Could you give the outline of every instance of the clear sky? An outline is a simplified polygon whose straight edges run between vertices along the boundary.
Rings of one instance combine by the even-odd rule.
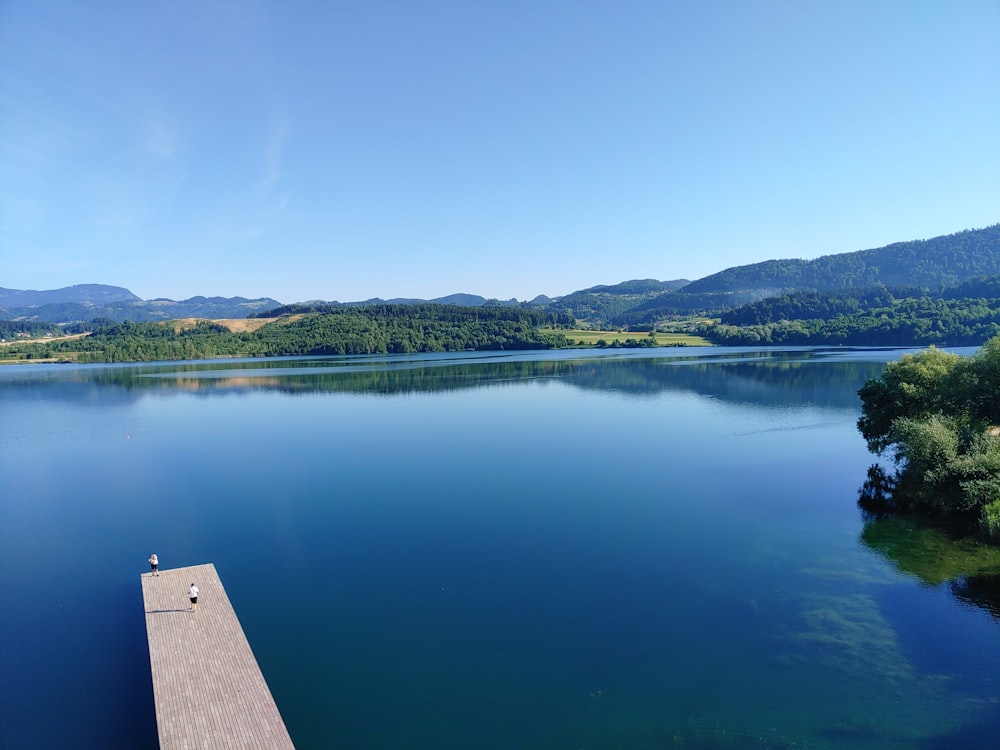
[[[752,0],[533,0],[121,1],[0,0],[0,287],[48,290],[82,282],[126,286],[141,297],[270,296],[282,302],[440,296],[457,292],[523,300],[636,278],[696,279],[728,267],[775,258],[811,258],[986,226],[1000,221],[1000,1]]]

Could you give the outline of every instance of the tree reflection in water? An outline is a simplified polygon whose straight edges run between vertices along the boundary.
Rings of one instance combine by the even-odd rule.
[[[901,572],[916,578],[925,585],[932,586],[947,585],[952,595],[962,602],[982,609],[1000,621],[1000,548],[982,542],[967,526],[949,525],[916,518],[901,517],[888,512],[865,511],[865,524],[860,537],[860,542],[889,562]]]

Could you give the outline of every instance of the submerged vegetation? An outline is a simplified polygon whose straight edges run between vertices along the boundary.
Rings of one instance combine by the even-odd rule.
[[[925,519],[872,514],[866,521],[860,540],[864,545],[878,554],[902,573],[912,576],[927,586],[949,585],[957,596],[969,581],[1000,581],[1000,548],[983,544],[963,533],[962,529],[940,524],[931,524]],[[994,613],[1000,603],[998,598],[988,609]]]
[[[994,337],[972,357],[963,357],[931,348],[889,364],[880,378],[868,381],[859,391],[862,401],[862,415],[857,425],[873,454],[891,456],[895,469],[891,472],[878,465],[872,467],[860,497],[866,507],[923,512],[950,518],[974,520],[985,537],[1000,543],[1000,343],[1000,337]]]

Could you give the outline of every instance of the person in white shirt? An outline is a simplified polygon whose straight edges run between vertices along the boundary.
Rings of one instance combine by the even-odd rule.
[[[190,600],[191,606],[191,611],[195,611],[197,608],[197,603],[199,591],[198,587],[192,582],[188,590],[188,596]]]
[[[151,576],[158,576],[158,556],[154,553],[149,556],[148,561],[151,567]]]

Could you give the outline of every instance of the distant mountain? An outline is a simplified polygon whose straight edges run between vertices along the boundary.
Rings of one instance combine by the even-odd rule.
[[[605,294],[618,296],[675,291],[683,288],[690,284],[690,280],[684,279],[669,281],[659,281],[652,279],[632,280],[612,285],[599,285],[582,290],[573,294]]]
[[[896,243],[880,248],[824,256],[813,260],[773,260],[733,267],[695,281],[638,279],[611,285],[598,285],[560,297],[537,296],[529,302],[489,299],[477,295],[461,293],[428,300],[417,298],[372,299],[348,303],[316,301],[287,306],[271,298],[194,297],[180,302],[166,299],[143,300],[124,288],[94,284],[80,285],[49,291],[26,291],[0,288],[0,319],[59,323],[86,322],[96,318],[142,322],[190,317],[209,318],[242,318],[272,310],[321,306],[437,303],[464,306],[511,306],[572,316],[581,322],[597,325],[649,325],[677,315],[714,314],[767,298],[801,292],[822,292],[870,288],[878,286],[924,288],[937,292],[969,280],[1000,275],[1000,223],[983,229],[968,230],[925,240]]]
[[[814,260],[772,260],[728,269],[693,282],[682,290],[686,293],[730,293],[740,291],[755,291],[769,296],[795,291],[827,291],[878,286],[926,287],[935,291],[975,277],[992,276],[1000,273],[1000,223],[983,229],[965,231],[930,239],[896,243],[880,248],[823,256]]]
[[[6,308],[17,307],[35,307],[52,304],[75,303],[100,305],[121,302],[138,302],[142,300],[125,288],[98,284],[81,284],[54,290],[41,291],[29,290],[19,290],[0,288],[0,307]]]
[[[388,299],[372,298],[363,301],[340,303],[326,303],[330,304],[340,304],[352,306],[395,304],[417,305],[430,303],[462,306],[467,307],[477,307],[489,304],[498,304],[504,306],[519,306],[520,302],[515,299],[500,301],[493,299],[488,299],[478,295],[458,293],[432,299],[414,298],[392,298]]]
[[[691,282],[687,280],[659,281],[652,279],[626,281],[613,285],[598,285],[554,299],[545,298],[540,302],[538,297],[527,306],[561,314],[571,315],[581,321],[597,324],[609,323],[621,315],[653,298],[659,298],[684,287]]]
[[[289,308],[273,298],[215,297],[198,296],[179,301],[162,298],[143,300],[125,288],[94,284],[88,284],[47,291],[29,291],[0,288],[0,320],[13,320],[63,324],[85,322],[100,318],[116,321],[150,322],[183,318],[246,318],[272,310]],[[318,300],[299,304],[295,307],[324,306],[354,306],[392,304],[419,304],[434,303],[473,307],[492,305],[517,307],[522,304],[516,299],[501,301],[471,294],[459,293],[428,300],[417,298],[370,299],[362,301],[341,303]]]
[[[696,313],[716,313],[761,300],[798,292],[817,292],[868,289],[879,286],[921,288],[938,291],[978,277],[989,277],[1000,273],[1000,223],[983,229],[969,230],[930,239],[896,243],[880,248],[825,256],[812,260],[772,260],[730,268],[695,281],[674,292],[651,295],[631,308],[611,317],[604,322],[619,325],[651,324],[674,315]]]
[[[180,302],[166,299],[143,300],[126,289],[102,285],[79,285],[51,291],[28,291],[0,289],[0,319],[56,323],[63,324],[90,321],[99,318],[120,322],[126,321],[145,322],[191,317],[206,318],[244,318],[262,311],[278,307],[282,303],[270,298],[249,299],[241,297],[226,298],[197,296]]]
[[[280,306],[280,302],[271,298],[213,297],[196,296],[185,300],[177,301],[166,299],[156,299],[136,304],[137,309],[144,307],[150,311],[151,319],[173,319],[189,317],[204,318],[245,318],[257,313]]]

